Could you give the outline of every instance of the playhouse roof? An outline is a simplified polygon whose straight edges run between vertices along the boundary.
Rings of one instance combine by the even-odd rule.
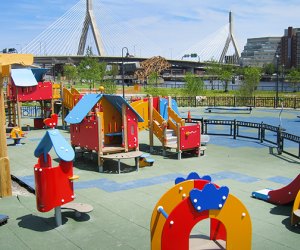
[[[42,81],[44,76],[49,69],[47,68],[32,68],[31,70],[35,78],[38,82],[41,82]]]
[[[35,157],[39,158],[42,154],[46,155],[51,149],[53,147],[56,153],[59,158],[65,161],[71,161],[74,159],[75,155],[73,148],[71,146],[66,140],[60,133],[57,129],[53,129],[53,130],[46,131],[46,133],[38,145],[34,152]]]
[[[20,87],[24,87],[35,86],[38,84],[36,79],[31,69],[25,68],[23,69],[12,69],[11,72],[11,76],[15,85]]]
[[[118,112],[122,113],[122,105],[124,104],[128,107],[137,115],[139,123],[143,121],[143,119],[126,101],[123,97],[117,95],[99,94],[85,94],[70,112],[65,119],[66,122],[72,124],[77,124],[81,122],[88,113],[96,104],[102,98],[106,98],[118,111]]]

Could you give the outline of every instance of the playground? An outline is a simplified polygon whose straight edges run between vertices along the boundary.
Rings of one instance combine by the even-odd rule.
[[[77,218],[72,210],[62,210],[62,225],[57,227],[53,210],[46,212],[39,212],[36,207],[36,197],[32,194],[24,195],[18,194],[0,199],[0,213],[10,216],[6,223],[0,227],[0,249],[7,249],[106,249],[151,249],[151,241],[154,233],[151,227],[151,218],[158,202],[164,194],[173,188],[177,177],[185,178],[192,172],[197,172],[200,176],[209,175],[213,184],[229,187],[229,193],[240,201],[246,209],[245,218],[251,218],[252,230],[246,237],[251,240],[251,249],[298,249],[300,242],[300,227],[291,226],[291,215],[294,204],[281,205],[259,200],[252,197],[252,191],[266,189],[279,189],[291,183],[300,173],[300,160],[287,154],[278,154],[270,151],[270,144],[239,137],[235,139],[230,136],[210,135],[210,139],[206,146],[205,154],[198,157],[183,152],[179,161],[176,151],[172,150],[163,155],[162,145],[158,138],[154,137],[152,153],[150,154],[149,131],[143,130],[138,133],[139,151],[152,155],[154,161],[153,166],[140,167],[137,172],[132,159],[122,159],[119,172],[118,161],[106,160],[103,171],[99,172],[97,153],[83,152],[75,156],[73,174],[80,177],[74,183],[75,202],[87,204],[93,207],[93,211],[84,214]],[[204,108],[179,108],[181,117],[187,117],[189,111],[192,118],[233,120],[263,123],[275,126],[282,126],[286,132],[299,136],[299,110],[283,110],[280,114],[280,109],[261,109],[255,108],[249,113],[207,113]],[[13,139],[7,139],[10,162],[11,174],[34,189],[34,167],[37,161],[34,153],[47,129],[34,129],[33,119],[22,119],[21,124],[26,135],[19,146],[15,146]],[[210,239],[209,219],[203,219],[194,226],[189,237],[191,249],[224,249],[225,243],[221,240],[216,243]],[[57,130],[70,143],[70,132],[62,129],[61,118],[59,120]],[[58,164],[59,159],[52,149],[49,153],[53,160],[53,164]],[[299,151],[298,145],[284,145],[293,152]],[[219,132],[228,128],[216,126],[214,129]],[[257,133],[251,128],[246,128],[245,133]],[[27,124],[31,125],[29,132],[25,129]],[[174,218],[175,212],[167,220]]]

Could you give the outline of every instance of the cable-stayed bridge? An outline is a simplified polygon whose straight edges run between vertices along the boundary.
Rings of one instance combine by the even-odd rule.
[[[22,53],[31,53],[37,56],[66,56],[85,55],[87,47],[91,47],[94,54],[101,56],[121,56],[122,47],[134,48],[130,51],[135,57],[145,58],[160,55],[170,59],[175,59],[182,60],[184,55],[189,54],[196,53],[201,62],[213,60],[223,62],[237,63],[239,59],[239,51],[233,33],[231,11],[229,15],[229,23],[225,25],[205,38],[200,40],[200,42],[189,48],[187,48],[179,54],[174,56],[167,53],[160,48],[156,38],[152,39],[147,38],[147,34],[142,34],[128,24],[123,21],[121,16],[115,16],[113,6],[104,1],[98,0],[81,0],[39,35],[35,38],[26,46],[22,48]],[[194,59],[185,59],[189,61]]]

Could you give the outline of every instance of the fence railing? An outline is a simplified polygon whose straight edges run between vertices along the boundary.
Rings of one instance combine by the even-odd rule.
[[[212,96],[204,97],[197,96],[193,97],[174,97],[179,107],[193,107],[212,106],[216,106],[239,107],[245,106],[258,107],[265,107],[276,108],[277,105],[281,107],[281,103],[285,108],[294,108],[292,109],[300,108],[300,98],[296,97],[287,97],[279,98],[276,102],[276,97],[242,97],[232,96],[228,97],[218,96]]]
[[[271,125],[263,123],[257,123],[241,121],[233,120],[227,120],[205,119],[193,119],[189,122],[197,123],[195,122],[201,122],[202,134],[213,135],[228,136],[232,136],[234,140],[239,137],[257,140],[262,143],[267,142],[273,147],[277,148],[278,154],[285,153],[296,158],[300,159],[300,136],[298,136],[284,132],[284,131],[279,125],[278,127]],[[214,126],[222,126],[227,128],[229,130],[223,129],[214,129]],[[291,147],[286,143],[295,145],[297,147]],[[188,120],[186,117],[185,119],[187,122]],[[251,128],[251,131],[248,129]],[[293,149],[297,148],[297,150]]]
[[[21,116],[22,118],[29,117],[41,117],[41,107],[39,106],[22,106],[21,109]]]

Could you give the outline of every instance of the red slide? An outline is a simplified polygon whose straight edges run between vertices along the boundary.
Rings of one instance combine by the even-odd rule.
[[[268,195],[269,197],[268,201],[274,204],[281,204],[279,205],[287,204],[295,200],[297,194],[300,189],[300,174],[298,174],[298,176],[290,183],[288,185],[276,190],[273,190],[269,191]]]

